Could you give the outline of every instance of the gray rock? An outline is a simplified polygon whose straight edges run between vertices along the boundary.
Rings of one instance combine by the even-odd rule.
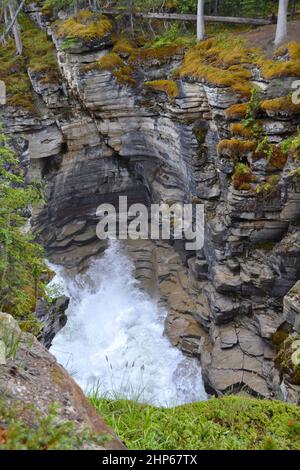
[[[296,284],[283,299],[283,315],[285,320],[292,326],[294,330],[300,333],[300,280]]]
[[[57,363],[55,359],[32,335],[21,332],[16,321],[8,315],[0,313],[0,336],[5,325],[10,338],[15,334],[17,339],[13,357],[7,358],[6,364],[0,364],[0,392],[9,407],[21,403],[24,415],[17,418],[22,418],[33,427],[36,425],[33,414],[26,412],[26,407],[33,408],[43,417],[47,417],[50,407],[55,402],[58,406],[58,422],[73,421],[75,428],[75,432],[80,432],[85,429],[99,435],[107,435],[108,439],[104,446],[108,449],[124,449],[123,445],[113,432],[104,422],[90,403],[82,391],[66,371]],[[104,450],[98,446],[91,443],[92,448]]]

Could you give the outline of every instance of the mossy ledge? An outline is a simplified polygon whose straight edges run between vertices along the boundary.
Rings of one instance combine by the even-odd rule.
[[[23,56],[17,56],[13,39],[10,39],[5,46],[0,46],[0,79],[5,82],[7,90],[7,104],[11,106],[20,107],[34,113],[33,98],[31,84],[28,76],[27,69],[31,69],[31,71],[39,76],[43,83],[56,83],[60,80],[58,67],[53,43],[48,38],[46,33],[40,29],[31,21],[27,15],[22,14],[20,20],[21,34],[24,47]]]
[[[173,98],[173,99],[178,97],[180,92],[177,84],[176,81],[170,80],[157,80],[153,81],[149,81],[144,83],[145,87],[151,88],[158,91],[163,92],[167,94],[169,98]]]
[[[63,39],[74,38],[87,42],[103,38],[105,36],[111,33],[113,26],[111,22],[107,17],[88,11],[80,11],[77,15],[69,18],[63,21],[58,21],[54,24],[54,28],[58,36]]]
[[[275,114],[273,115],[280,114],[284,114],[289,115],[300,114],[300,104],[293,103],[292,98],[289,94],[288,96],[280,97],[274,99],[266,100],[262,101],[260,105],[261,109],[265,112]]]

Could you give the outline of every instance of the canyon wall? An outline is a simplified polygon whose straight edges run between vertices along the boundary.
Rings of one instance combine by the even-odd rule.
[[[84,270],[90,258],[101,254],[106,246],[96,236],[96,209],[102,202],[117,203],[119,195],[126,195],[129,203],[200,203],[205,205],[205,246],[200,252],[185,252],[183,243],[141,242],[128,244],[128,249],[136,261],[137,277],[168,309],[166,332],[173,344],[200,359],[205,383],[208,390],[218,395],[242,389],[255,396],[284,398],[293,402],[299,401],[300,386],[286,383],[273,364],[276,353],[272,338],[279,329],[299,330],[299,295],[289,293],[299,279],[300,261],[300,179],[291,175],[298,165],[290,157],[282,169],[272,168],[262,160],[254,161],[252,153],[245,150],[242,159],[250,164],[256,181],[263,186],[273,174],[277,176],[276,186],[265,196],[252,191],[235,189],[231,178],[234,168],[230,153],[216,151],[220,141],[231,137],[229,127],[231,121],[240,120],[239,116],[228,117],[226,110],[243,99],[229,87],[212,85],[203,80],[176,80],[180,91],[178,98],[171,99],[165,94],[143,86],[146,80],[168,79],[183,59],[179,54],[165,60],[148,60],[135,68],[136,86],[120,85],[110,72],[90,67],[111,50],[111,42],[106,40],[91,48],[85,47],[66,50],[50,27],[49,32],[55,44],[62,82],[54,85],[44,84],[42,75],[28,71],[35,94],[37,113],[33,115],[8,106],[3,112],[5,127],[12,135],[25,165],[30,161],[27,179],[42,178],[46,184],[46,205],[34,214],[34,227],[46,248],[50,260],[76,270]],[[262,127],[272,143],[277,143],[296,132],[300,113],[265,112],[261,117]],[[295,77],[287,77],[279,85],[277,80],[265,80],[256,69],[252,78],[269,100],[287,94]],[[43,28],[47,28],[36,8],[31,5],[29,13]]]

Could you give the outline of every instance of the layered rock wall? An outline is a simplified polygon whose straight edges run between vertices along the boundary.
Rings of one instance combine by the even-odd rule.
[[[62,79],[60,86],[45,87],[31,71],[30,78],[39,104],[39,115],[33,117],[8,107],[4,117],[6,128],[23,144],[22,151],[31,161],[29,178],[42,177],[47,183],[47,204],[35,216],[35,225],[52,261],[63,264],[69,268],[82,269],[90,257],[100,254],[105,245],[96,238],[96,209],[101,202],[117,203],[119,195],[128,195],[128,203],[193,202],[204,203],[206,212],[205,247],[198,253],[186,253],[181,245],[148,247],[140,251],[152,262],[143,266],[142,276],[157,284],[155,290],[170,309],[165,328],[172,342],[188,353],[200,357],[207,387],[217,394],[243,389],[257,396],[280,396],[280,378],[273,361],[276,353],[272,343],[272,335],[286,323],[297,329],[295,308],[286,300],[283,314],[283,299],[300,277],[300,233],[298,224],[300,213],[300,179],[290,176],[297,164],[290,158],[280,171],[246,152],[242,157],[251,167],[257,184],[264,185],[272,175],[276,175],[276,188],[266,196],[251,191],[234,189],[231,177],[234,167],[230,156],[216,151],[218,142],[231,136],[226,109],[242,99],[229,88],[212,86],[201,80],[178,80],[179,96],[173,99],[142,86],[146,80],[170,78],[170,71],[180,63],[180,55],[164,63],[146,62],[137,66],[135,72],[136,86],[120,85],[110,72],[85,66],[93,64],[111,50],[110,41],[102,42],[97,48],[66,51],[53,31],[48,29],[56,47]],[[261,124],[270,141],[276,143],[295,133],[300,114],[287,115],[279,111],[274,113],[266,112],[261,115]],[[287,92],[276,85],[276,80],[265,80],[256,72],[256,82],[269,100]],[[293,81],[291,76],[285,80],[285,86]],[[32,16],[39,19],[37,12],[30,11]]]

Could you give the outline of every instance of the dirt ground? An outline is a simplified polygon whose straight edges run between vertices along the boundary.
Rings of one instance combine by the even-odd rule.
[[[275,47],[274,46],[274,41],[276,30],[276,25],[271,25],[263,26],[246,33],[240,33],[248,41],[250,46],[255,48],[258,47],[262,49],[269,58],[273,55]],[[288,23],[288,32],[287,43],[293,41],[300,42],[300,21],[292,21]]]

